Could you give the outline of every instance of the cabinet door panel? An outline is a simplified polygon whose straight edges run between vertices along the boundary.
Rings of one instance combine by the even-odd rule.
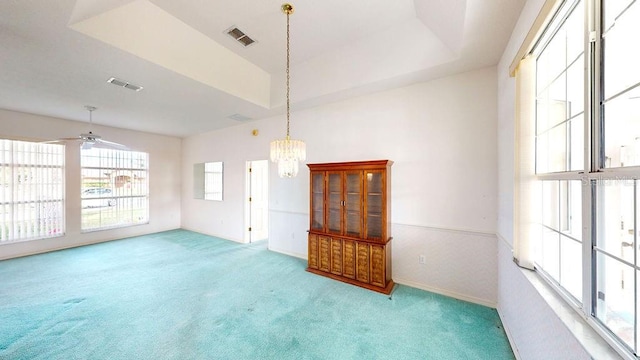
[[[311,215],[311,229],[315,230],[324,231],[324,195],[325,191],[324,172],[313,172],[311,176],[312,180]]]
[[[346,218],[345,222],[346,228],[345,235],[356,237],[360,237],[361,233],[361,217],[360,213],[351,212],[347,211],[346,214]]]
[[[329,209],[328,214],[328,232],[331,233],[340,235],[341,233],[341,212],[342,211],[338,210]]]
[[[319,236],[319,269],[326,272],[330,272],[331,260],[330,254],[331,250],[330,238],[322,236]]]
[[[328,232],[335,234],[342,234],[342,203],[343,199],[342,188],[342,174],[339,172],[328,172],[328,221],[327,228]]]
[[[369,245],[365,243],[361,243],[357,242],[356,245],[357,256],[356,263],[356,279],[362,282],[369,283],[369,272],[370,268],[369,257]]]
[[[343,276],[353,279],[355,278],[355,274],[356,262],[355,260],[356,250],[355,242],[352,240],[343,240]]]
[[[371,284],[383,287],[386,285],[386,281],[385,277],[386,273],[385,264],[385,250],[384,246],[371,245],[370,249],[371,253]]]
[[[385,213],[384,186],[384,176],[382,171],[373,170],[375,171],[366,171],[365,180],[365,202],[366,206],[365,225],[366,233],[365,238],[373,240],[383,240],[384,232]]]
[[[308,249],[308,266],[309,268],[318,269],[318,236],[314,234],[309,234]]]
[[[320,210],[314,210],[312,216],[312,227],[310,227],[314,230],[323,231],[324,227],[324,213],[323,209],[318,209]]]
[[[368,215],[367,220],[367,239],[376,240],[382,240],[382,217],[378,215],[372,214],[374,215]]]
[[[341,239],[331,238],[331,273],[338,275],[342,275],[342,243]]]
[[[362,201],[362,171],[349,171],[345,173],[345,185],[344,189],[345,193],[345,210],[346,214],[344,234],[349,236],[358,237],[362,236],[362,210],[363,206]]]

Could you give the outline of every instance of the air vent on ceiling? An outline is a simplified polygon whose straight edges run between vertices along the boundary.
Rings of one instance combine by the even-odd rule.
[[[123,80],[112,77],[107,82],[112,84],[132,90],[136,91],[140,91],[144,88],[141,86],[135,85]]]
[[[237,114],[234,114],[227,117],[229,118],[238,121],[247,121],[252,119],[252,118],[239,114],[235,113]]]
[[[226,30],[225,33],[244,46],[248,46],[256,42],[242,31],[233,25],[232,27]]]

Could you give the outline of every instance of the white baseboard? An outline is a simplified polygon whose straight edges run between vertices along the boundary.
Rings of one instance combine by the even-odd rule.
[[[237,239],[212,233],[205,231],[188,227],[181,226],[180,229],[194,232],[209,236],[215,237],[221,239],[235,242],[240,243],[247,243],[242,239]]]
[[[428,291],[442,295],[469,302],[489,307],[495,309],[497,306],[496,302],[488,300],[461,294],[451,291],[429,286],[424,284],[418,283],[413,281],[395,277],[394,276],[393,281],[400,284]]]
[[[513,353],[516,359],[517,360],[522,360],[522,358],[519,353],[511,334],[510,330],[506,324],[499,308],[497,308],[497,311],[501,321],[503,328],[508,340]]]
[[[294,253],[286,251],[281,250],[276,248],[271,247],[271,246],[269,243],[268,250],[290,256],[298,258],[305,260],[307,260],[307,254]]]
[[[120,236],[110,237],[102,239],[78,242],[79,243],[68,244],[60,246],[56,246],[49,248],[40,249],[26,252],[16,255],[6,256],[0,255],[0,260],[8,260],[14,258],[24,257],[52,252],[69,249],[97,244],[129,238],[147,235],[151,234],[180,229],[181,228],[172,228],[168,229],[160,230],[148,233],[136,234],[132,234],[124,236]],[[49,238],[45,239],[41,239],[31,240],[32,241],[55,239],[56,238]],[[13,243],[2,244],[10,246]]]

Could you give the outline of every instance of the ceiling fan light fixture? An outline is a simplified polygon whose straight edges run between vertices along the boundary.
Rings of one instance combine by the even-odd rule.
[[[92,132],[92,115],[93,111],[97,110],[97,107],[86,105],[84,107],[89,113],[89,131],[86,133],[82,133],[77,139],[82,141],[81,148],[86,150],[90,149],[94,146],[101,147],[105,147],[117,149],[127,150],[129,148],[127,146],[117,143],[109,141],[103,140],[101,136]]]
[[[44,141],[41,143],[61,143],[66,144],[73,141],[80,145],[80,149],[87,150],[93,148],[93,147],[113,149],[118,150],[129,150],[129,148],[122,144],[105,140],[99,135],[92,132],[92,113],[98,108],[88,105],[83,106],[89,113],[89,131],[74,137],[60,138],[56,140]]]

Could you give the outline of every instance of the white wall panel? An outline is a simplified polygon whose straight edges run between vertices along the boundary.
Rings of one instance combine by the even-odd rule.
[[[392,257],[393,277],[395,282],[420,288],[464,300],[496,307],[497,281],[496,235],[455,230],[437,229],[420,226],[412,226],[397,224],[393,224],[394,236],[392,243]],[[419,264],[420,254],[425,256],[425,264]]]
[[[306,213],[292,213],[273,210],[269,212],[269,225],[270,229],[269,238],[269,249],[278,252],[297,257],[306,259],[308,254],[307,233],[309,226],[309,215]]]

